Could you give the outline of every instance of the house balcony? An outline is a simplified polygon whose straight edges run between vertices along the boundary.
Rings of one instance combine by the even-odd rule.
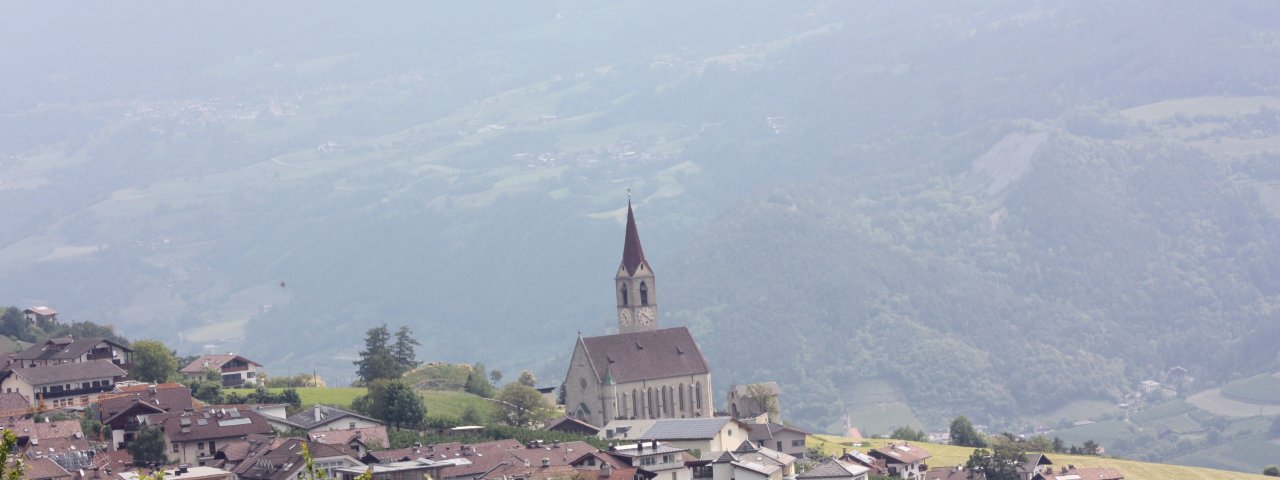
[[[115,387],[113,384],[103,385],[103,386],[76,389],[56,390],[50,389],[38,394],[47,400],[61,398],[77,396],[98,394],[106,392],[111,392]]]
[[[224,366],[221,368],[221,372],[226,373],[240,372],[249,370],[249,365],[242,365],[240,366]]]

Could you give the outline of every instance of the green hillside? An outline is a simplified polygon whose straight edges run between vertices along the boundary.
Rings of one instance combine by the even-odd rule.
[[[1173,410],[1126,423],[1117,406],[1145,380],[1163,380],[1173,366],[1187,369],[1190,392],[1222,387],[1217,404],[1245,421],[1271,411],[1221,401],[1274,400],[1264,373],[1277,371],[1275,306],[1280,293],[1280,46],[1275,42],[1280,4],[1078,1],[1054,6],[1000,0],[987,6],[776,2],[588,2],[553,0],[499,6],[411,4],[388,10],[271,4],[231,9],[213,3],[195,10],[87,5],[70,13],[36,3],[0,16],[0,39],[33,47],[0,51],[8,78],[0,106],[0,289],[11,304],[54,305],[66,320],[94,320],[130,338],[158,337],[184,354],[208,350],[240,352],[278,372],[314,371],[334,385],[349,384],[363,332],[377,324],[409,325],[421,341],[420,359],[441,363],[483,361],[508,373],[530,369],[550,387],[562,379],[575,336],[613,332],[612,275],[620,254],[622,212],[631,191],[648,258],[660,278],[662,325],[689,327],[712,366],[716,393],[735,383],[775,380],[783,387],[783,418],[816,431],[836,431],[844,416],[871,435],[902,424],[936,430],[961,413],[997,432],[1098,421],[1070,434],[1108,436],[1112,453],[1167,459],[1250,439],[1233,421]]]

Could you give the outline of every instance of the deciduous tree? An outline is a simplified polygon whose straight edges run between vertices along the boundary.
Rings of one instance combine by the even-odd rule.
[[[951,422],[949,431],[951,444],[954,445],[979,448],[984,448],[987,444],[984,437],[976,431],[969,419],[963,415],[956,418]]]
[[[130,347],[133,351],[130,373],[135,379],[146,382],[162,383],[177,375],[178,368],[176,355],[164,344],[155,340],[141,340],[133,343]]]
[[[536,389],[518,382],[513,382],[504,386],[495,398],[499,405],[502,422],[509,425],[522,427],[531,425],[535,422],[543,420],[549,416],[548,411],[550,407],[540,393]]]
[[[165,442],[163,430],[158,426],[151,425],[141,428],[127,447],[136,464],[167,464],[168,460],[165,453]]]

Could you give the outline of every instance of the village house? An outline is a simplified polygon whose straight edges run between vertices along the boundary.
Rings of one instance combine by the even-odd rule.
[[[212,459],[220,446],[252,434],[265,434],[274,432],[263,416],[251,411],[244,411],[233,409],[208,409],[200,411],[188,411],[149,415],[144,418],[146,424],[160,426],[165,434],[165,452],[174,463],[193,465],[203,465]]]
[[[844,452],[838,459],[844,462],[863,466],[869,469],[870,475],[881,476],[888,476],[888,469],[885,460],[875,458],[865,453],[855,450]]]
[[[310,433],[332,430],[344,430],[366,428],[383,426],[383,423],[377,420],[351,411],[331,406],[318,404],[310,408],[299,412],[286,418],[287,421]]]
[[[126,346],[104,337],[76,339],[69,337],[60,337],[36,343],[24,351],[9,355],[9,368],[16,369],[39,367],[63,364],[96,361],[108,361],[127,371],[130,365],[132,350]]]
[[[622,445],[610,449],[606,453],[625,461],[628,465],[652,474],[652,478],[659,480],[691,480],[695,477],[693,470],[686,462],[697,460],[688,454],[689,449],[662,444],[656,441],[649,441]]]
[[[307,434],[311,441],[325,444],[345,447],[352,451],[355,457],[360,458],[372,450],[381,450],[387,448],[390,444],[386,427],[379,425],[378,426],[337,430],[322,430]]]
[[[333,478],[339,469],[351,467],[363,467],[364,465],[340,447],[307,441],[297,438],[264,438],[258,437],[259,441],[250,444],[244,459],[236,464],[232,471],[239,480],[286,480],[300,478],[306,464],[302,452],[304,444],[311,456],[317,473],[322,472],[328,478]]]
[[[429,479],[438,478],[438,473],[443,466],[430,462],[414,461],[406,461],[384,464],[341,468],[335,469],[332,478],[338,480],[358,480],[366,473],[370,473],[372,480],[396,480]]]
[[[888,476],[912,480],[921,480],[928,468],[924,461],[931,457],[931,454],[918,446],[904,442],[900,443],[894,442],[880,448],[871,449],[868,453],[871,457],[885,461]]]
[[[674,447],[704,452],[733,450],[744,442],[748,442],[750,426],[738,420],[728,417],[665,419],[649,420],[616,420],[607,424],[602,432],[596,437],[606,440],[626,441],[647,440],[654,440],[666,443]]]
[[[656,473],[645,471],[631,465],[629,461],[623,457],[615,456],[603,451],[591,451],[584,454],[575,460],[571,461],[570,465],[583,475],[586,480],[651,480],[657,477]]]
[[[817,465],[805,472],[797,476],[797,480],[868,480],[870,472],[869,468],[863,465],[838,459],[831,459]]]
[[[265,385],[266,375],[262,365],[239,355],[231,354],[223,355],[202,355],[179,370],[186,377],[192,379],[204,379],[210,371],[217,372],[221,379],[221,383],[224,388]]]
[[[98,412],[100,421],[111,430],[111,438],[110,449],[115,450],[123,450],[132,442],[138,431],[145,424],[145,417],[149,415],[190,410],[193,406],[191,392],[188,387],[178,384],[170,384],[148,385],[144,384],[119,387],[114,394],[101,396]]]
[[[1037,453],[1028,453],[1024,455],[1025,461],[1017,467],[1018,474],[1022,480],[1034,480],[1039,477],[1044,473],[1053,473],[1053,463],[1047,456]]]
[[[191,466],[178,466],[164,469],[163,480],[236,480],[233,472],[218,468],[203,466],[189,467]],[[136,471],[132,471],[119,473],[117,477],[121,480],[138,480],[146,472]]]
[[[734,450],[721,452],[703,452],[701,462],[709,462],[709,465],[699,465],[693,469],[695,478],[711,480],[736,480],[741,479],[764,480],[778,480],[795,477],[795,457],[770,449],[756,446],[749,441],[745,441]],[[710,473],[710,477],[704,476]]]
[[[544,430],[571,433],[586,436],[596,436],[601,430],[597,427],[572,417],[563,416],[549,421],[543,427]]]
[[[24,316],[28,321],[42,325],[52,324],[58,322],[58,311],[46,306],[34,306],[23,310]]]
[[[3,392],[20,394],[29,399],[33,407],[43,405],[51,407],[84,406],[96,401],[100,395],[113,390],[116,382],[124,379],[127,373],[114,363],[103,360],[95,360],[72,363],[65,363],[14,369],[0,371],[0,388]]]
[[[777,423],[750,424],[749,438],[752,442],[762,447],[766,447],[800,458],[806,458],[807,452],[806,440],[809,434],[797,428]]]
[[[628,202],[623,258],[616,272],[614,287],[619,334],[585,337],[579,334],[562,387],[566,414],[595,426],[602,426],[615,419],[643,419],[711,417],[713,413],[711,391],[710,368],[686,327],[659,328],[656,278],[644,255],[632,209]]]

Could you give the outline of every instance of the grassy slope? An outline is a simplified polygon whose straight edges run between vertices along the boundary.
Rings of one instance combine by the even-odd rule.
[[[1052,454],[1048,457],[1057,465],[1064,465],[1068,464],[1085,467],[1103,467],[1116,469],[1123,473],[1126,480],[1203,479],[1208,480],[1259,479],[1268,478],[1261,475],[1204,468],[1141,462],[1103,457],[1057,454]],[[931,467],[948,466],[962,464],[966,461],[973,449],[965,447],[933,444],[921,444],[934,456],[927,462]],[[808,443],[810,447],[822,448],[827,454],[839,454],[842,448],[850,448],[841,444],[851,442],[850,438],[821,435],[813,435]],[[885,445],[889,440],[873,439],[863,441],[858,449],[865,450]]]

